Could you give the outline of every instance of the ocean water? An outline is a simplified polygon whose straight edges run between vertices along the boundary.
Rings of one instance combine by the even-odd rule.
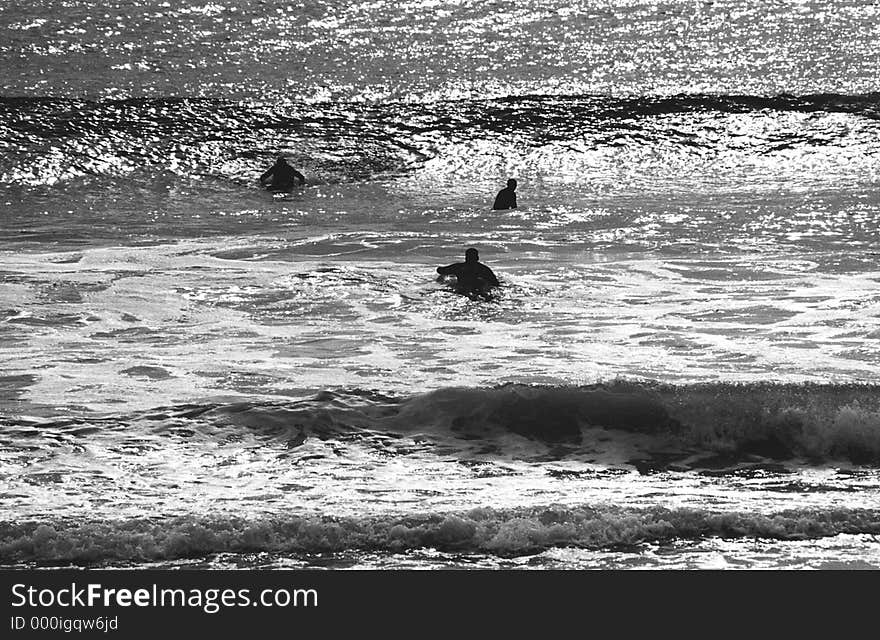
[[[0,5],[0,565],[6,567],[685,569],[880,568],[880,78],[880,5],[866,0],[786,1],[397,2],[154,1],[36,0]],[[503,283],[491,300],[471,300],[436,279],[435,267],[461,260],[475,246]],[[279,196],[260,189],[256,178],[283,152],[309,179],[304,188]],[[518,180],[519,209],[492,212],[491,201],[510,176]]]

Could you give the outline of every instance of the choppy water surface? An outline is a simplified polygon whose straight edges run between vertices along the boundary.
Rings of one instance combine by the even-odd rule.
[[[323,3],[301,6],[224,2],[33,3],[1,8],[0,172],[0,563],[6,566],[378,567],[383,568],[877,568],[880,413],[877,339],[880,335],[877,38],[880,21],[875,3],[542,2],[528,9],[502,3]],[[459,260],[474,245],[504,284],[489,302],[460,297],[435,278],[435,267]],[[310,179],[304,189],[279,197],[258,189],[256,178],[283,151]],[[491,199],[510,175],[519,179],[519,210],[490,211]]]
[[[312,100],[428,100],[451,97],[479,98],[517,94],[593,93],[642,96],[688,93],[798,94],[831,91],[855,93],[876,90],[875,42],[880,22],[877,3],[856,0],[825,2],[779,0],[757,4],[740,0],[644,2],[627,0],[567,2],[544,0],[524,6],[511,2],[370,2],[321,1],[302,5],[234,0],[207,2],[37,0],[24,6],[10,5],[0,11],[0,23],[6,30],[1,53],[12,62],[5,81],[9,94],[106,97],[157,96],[292,96]]]

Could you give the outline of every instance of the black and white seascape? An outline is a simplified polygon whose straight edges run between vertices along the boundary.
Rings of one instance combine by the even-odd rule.
[[[0,566],[13,567],[692,569],[880,568],[880,26],[880,5],[870,0],[485,2],[319,0],[297,5],[269,0],[36,0],[0,4]],[[502,283],[485,295],[465,295],[435,270],[460,260],[473,247]],[[258,179],[282,154],[306,181],[282,193],[264,190]],[[518,208],[492,210],[493,199],[509,178],[517,179]]]

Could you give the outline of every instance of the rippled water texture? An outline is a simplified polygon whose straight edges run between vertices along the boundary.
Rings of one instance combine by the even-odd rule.
[[[278,97],[313,100],[424,100],[453,97],[484,97],[529,93],[610,93],[628,95],[716,92],[754,94],[835,92],[854,93],[875,90],[878,5],[861,1],[807,2],[772,1],[584,2],[538,1],[531,4],[463,2],[314,2],[303,5],[233,0],[218,2],[109,2],[38,0],[24,4],[7,3],[0,11],[0,26],[5,32],[0,51],[5,62],[4,93],[71,97],[202,96],[241,98]]]

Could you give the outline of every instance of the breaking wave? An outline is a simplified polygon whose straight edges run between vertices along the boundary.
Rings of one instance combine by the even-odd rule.
[[[880,513],[868,509],[792,510],[766,514],[664,508],[624,509],[611,506],[547,507],[502,510],[479,508],[459,513],[361,517],[284,516],[254,520],[222,516],[96,522],[0,524],[0,561],[7,565],[17,563],[79,563],[164,561],[226,553],[264,553],[309,554],[361,551],[395,553],[424,548],[463,553],[482,553],[505,557],[537,553],[555,547],[606,549],[648,543],[663,543],[710,538],[761,538],[781,540],[804,540],[843,534],[880,534]]]
[[[679,459],[696,456],[725,456],[732,461],[761,457],[778,461],[796,458],[803,464],[821,464],[836,460],[868,465],[880,465],[880,386],[852,384],[708,383],[682,385],[622,380],[577,387],[510,384],[492,388],[446,388],[401,399],[369,391],[326,391],[308,399],[284,402],[253,401],[166,407],[128,416],[66,418],[62,420],[11,417],[0,421],[1,442],[8,447],[27,446],[36,433],[91,434],[107,429],[143,430],[153,434],[183,430],[217,439],[246,430],[265,440],[295,448],[309,437],[325,440],[357,437],[368,441],[375,434],[417,435],[428,441],[456,442],[461,455],[477,452],[504,457],[523,455],[521,443],[533,443],[533,451],[559,458],[576,455],[593,445],[600,432],[603,439],[638,436],[644,440],[642,448],[655,453],[677,451]],[[519,436],[517,448],[510,448],[510,435]]]

